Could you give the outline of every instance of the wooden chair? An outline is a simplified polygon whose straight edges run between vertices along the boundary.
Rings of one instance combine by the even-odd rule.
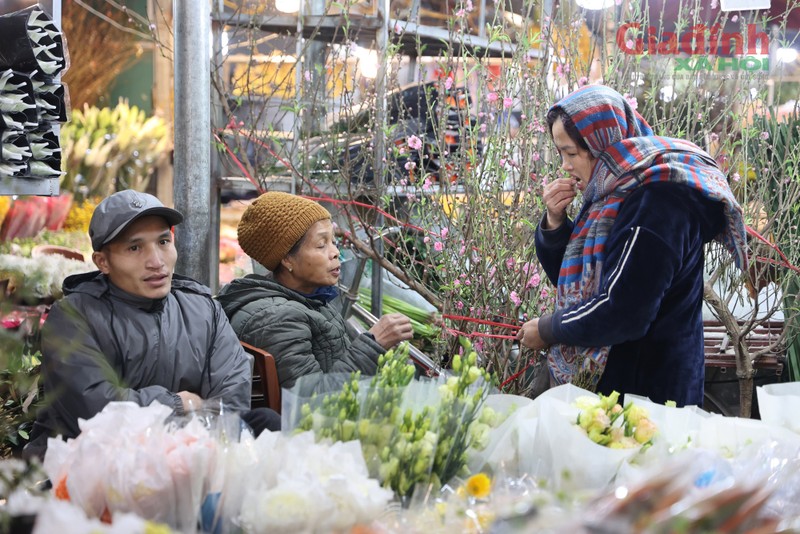
[[[258,348],[243,341],[240,341],[241,345],[245,351],[253,356],[255,361],[253,376],[253,392],[251,398],[251,407],[267,407],[272,409],[279,413],[281,412],[281,391],[274,357],[266,351]]]

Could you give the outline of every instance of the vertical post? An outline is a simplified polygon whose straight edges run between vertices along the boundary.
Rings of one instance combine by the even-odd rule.
[[[62,0],[52,0],[50,12],[53,22],[60,31],[62,30]],[[44,4],[46,7],[46,2]],[[42,2],[39,3],[42,4]]]
[[[379,67],[376,79],[376,122],[377,126],[374,136],[375,157],[373,166],[374,182],[376,189],[376,197],[375,202],[379,202],[386,185],[383,180],[385,167],[385,159],[387,151],[384,130],[387,118],[387,80],[389,69],[387,53],[389,34],[389,15],[390,11],[389,0],[379,0],[378,7],[379,17],[382,23],[376,32],[377,53],[379,58]],[[382,314],[382,298],[383,294],[382,269],[378,261],[373,260],[371,274],[371,311],[374,316],[380,318]],[[378,236],[373,242],[372,246],[378,258],[383,256],[383,240]],[[383,215],[377,213],[374,226],[380,230],[384,222]]]
[[[210,0],[173,0],[174,24],[174,67],[175,71],[174,92],[174,121],[176,126],[174,140],[174,207],[184,214],[184,222],[176,227],[176,244],[178,255],[176,271],[207,285],[211,285],[211,263],[218,260],[218,247],[212,242],[211,187],[210,163],[211,147],[210,98]]]
[[[221,208],[222,161],[216,146],[212,139],[210,154],[210,222],[209,233],[212,247],[209,286],[215,295],[219,289],[219,252]],[[223,24],[215,21],[212,25],[212,75],[217,81],[217,90],[211,94],[211,131],[216,131],[226,124],[221,99],[227,96],[225,81],[224,70],[225,51],[223,47]],[[222,20],[219,16],[216,20]]]

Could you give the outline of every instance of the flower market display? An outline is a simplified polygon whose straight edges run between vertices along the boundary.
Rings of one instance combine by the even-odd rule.
[[[211,3],[210,27],[188,51],[201,51],[211,77],[210,125],[186,121],[178,88],[193,55],[180,45],[187,26],[181,12],[199,13],[191,1],[160,10],[157,2],[64,2],[54,0],[7,15],[0,9],[0,297],[0,417],[0,533],[402,534],[429,533],[756,534],[800,532],[800,338],[798,331],[800,176],[800,54],[800,1],[746,2],[732,0],[448,2],[308,2],[294,13],[288,1],[232,0]],[[252,196],[279,189],[315,198],[330,212],[340,253],[339,288],[345,290],[344,271],[359,272],[345,316],[349,328],[369,325],[352,307],[411,318],[414,346],[436,363],[425,370],[409,364],[409,346],[402,344],[379,358],[375,376],[341,373],[336,388],[307,396],[301,387],[280,391],[282,430],[253,436],[239,416],[215,405],[177,418],[169,406],[114,403],[80,424],[81,434],[67,441],[52,438],[43,461],[19,461],[41,405],[41,329],[67,275],[96,270],[87,228],[96,206],[110,194],[125,188],[151,192],[186,215],[176,235],[209,237],[209,247],[190,246],[205,262],[189,261],[175,269],[212,289],[260,269],[238,244],[237,226]],[[558,309],[563,297],[537,256],[540,221],[548,222],[547,187],[570,174],[547,117],[552,105],[576,89],[597,84],[611,88],[648,121],[655,135],[690,141],[707,152],[727,178],[748,228],[750,270],[739,270],[713,245],[703,251],[703,320],[720,324],[705,329],[705,408],[661,403],[623,391],[597,393],[568,384],[550,388],[547,356],[522,344],[521,325]],[[189,133],[203,133],[202,143],[189,144],[211,158],[184,158]],[[591,193],[590,187],[565,208],[573,221]],[[183,195],[208,178],[211,197]]]
[[[794,385],[758,394],[780,398],[782,403],[763,403],[764,421],[718,416],[695,408],[658,405],[638,396],[598,395],[571,385],[555,387],[534,400],[495,393],[468,349],[454,359],[454,375],[437,379],[414,379],[401,348],[386,355],[377,376],[366,381],[352,375],[340,391],[302,399],[285,390],[284,431],[253,437],[236,416],[219,409],[176,418],[166,406],[113,403],[92,419],[81,421],[81,436],[66,442],[52,438],[42,467],[9,459],[0,469],[6,515],[17,524],[31,523],[34,532],[82,532],[334,533],[567,532],[663,533],[682,532],[796,532],[800,527],[800,435],[792,429],[765,421],[785,421],[800,398],[800,388]],[[53,483],[49,490],[40,484],[45,477]]]

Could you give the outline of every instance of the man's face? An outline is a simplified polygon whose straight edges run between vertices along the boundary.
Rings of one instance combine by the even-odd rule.
[[[100,271],[107,275],[112,283],[124,291],[137,296],[153,299],[163,298],[170,292],[173,271],[177,258],[177,253],[169,226],[165,220],[158,216],[145,216],[135,221],[110,243],[104,246],[102,250],[93,254],[93,260]]]

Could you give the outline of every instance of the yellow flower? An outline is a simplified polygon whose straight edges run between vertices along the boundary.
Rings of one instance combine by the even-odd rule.
[[[10,208],[11,202],[11,198],[7,196],[0,196],[0,223],[1,225],[6,215]]]
[[[89,225],[92,215],[97,203],[99,203],[99,199],[86,199],[79,203],[73,203],[64,223],[63,230],[66,232],[80,232],[84,233],[88,232]]]
[[[145,521],[145,534],[169,534],[173,531],[166,525],[149,521]]]
[[[646,409],[636,405],[631,404],[628,409],[628,413],[626,419],[629,425],[633,426],[637,426],[641,420],[645,419],[650,415]]]
[[[479,473],[472,476],[466,481],[466,487],[467,493],[473,497],[480,499],[486,498],[489,495],[491,487],[491,480],[485,473]]]
[[[643,417],[639,422],[634,433],[634,439],[639,443],[644,444],[654,437],[657,429],[655,424],[649,419]]]

